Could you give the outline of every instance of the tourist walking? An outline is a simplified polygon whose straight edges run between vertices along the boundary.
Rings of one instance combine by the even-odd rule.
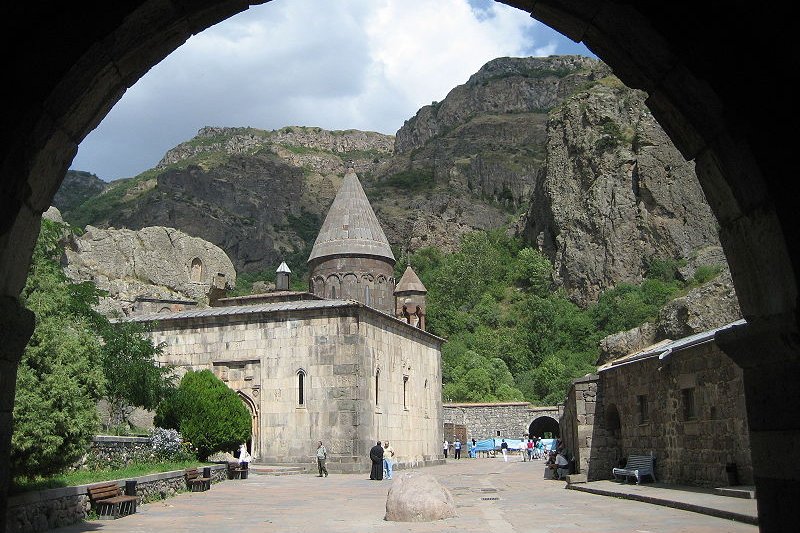
[[[383,460],[383,475],[385,479],[390,480],[392,479],[392,473],[395,453],[393,449],[389,444],[389,441],[384,441]]]
[[[444,438],[442,445],[443,450],[444,458],[447,459],[448,455],[449,444],[447,440],[445,439]]]
[[[383,480],[383,462],[384,450],[381,441],[377,441],[377,444],[370,449],[369,456],[372,464],[370,476],[371,480]]]
[[[507,457],[508,449],[508,445],[505,440],[506,439],[502,439],[501,446],[501,451],[503,455],[505,463],[506,462],[508,461],[508,455]]]
[[[328,471],[326,467],[327,451],[322,441],[319,441],[318,447],[316,453],[317,460],[319,473],[318,477],[328,477]]]
[[[473,438],[471,442],[471,446],[469,452],[470,458],[476,458],[476,449],[477,445],[476,443],[476,439]]]
[[[529,438],[526,445],[527,451],[528,461],[532,461],[533,459],[534,444],[532,439]]]
[[[453,445],[454,449],[454,458],[456,459],[460,459],[462,445],[460,439],[456,438]]]

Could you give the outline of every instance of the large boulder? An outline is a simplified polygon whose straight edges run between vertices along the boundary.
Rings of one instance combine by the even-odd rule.
[[[385,520],[403,522],[423,522],[439,520],[456,516],[454,500],[450,492],[429,474],[413,471],[396,476],[387,496]]]
[[[100,301],[98,311],[105,314],[128,314],[138,297],[168,300],[192,300],[203,306],[208,303],[208,294],[218,276],[223,275],[227,288],[235,288],[236,272],[230,259],[222,249],[202,239],[193,237],[173,228],[161,227],[149,227],[136,231],[125,229],[103,229],[87,226],[84,235],[73,237],[65,248],[65,274],[74,282],[91,281],[109,295]]]

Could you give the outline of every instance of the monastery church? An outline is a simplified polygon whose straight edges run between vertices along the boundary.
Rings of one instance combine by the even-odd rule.
[[[165,345],[161,362],[177,367],[179,376],[189,370],[210,369],[240,396],[252,415],[251,453],[259,463],[312,464],[317,442],[323,440],[329,452],[329,470],[341,472],[369,471],[368,450],[379,440],[391,440],[401,465],[412,466],[439,463],[442,459],[441,346],[445,340],[425,331],[425,288],[410,266],[396,284],[393,271],[396,262],[387,239],[353,169],[348,169],[309,256],[309,292],[290,291],[290,268],[283,262],[277,270],[276,290],[264,294],[214,299],[209,308],[133,316],[126,319],[150,323],[153,342]]]

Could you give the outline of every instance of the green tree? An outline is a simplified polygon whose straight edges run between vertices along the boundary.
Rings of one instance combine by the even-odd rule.
[[[236,393],[226,385],[209,370],[187,372],[183,377],[178,388],[160,403],[156,411],[155,424],[159,427],[178,430],[185,440],[189,441],[196,449],[199,459],[204,460],[217,451],[233,451],[239,444],[248,440],[251,433],[251,418],[247,409]]]
[[[58,473],[74,463],[82,456],[98,427],[97,401],[103,393],[105,382],[100,363],[101,344],[96,332],[98,316],[90,307],[97,302],[97,292],[91,284],[69,284],[58,262],[61,252],[58,244],[62,231],[61,226],[48,220],[43,220],[25,288],[21,296],[24,304],[36,314],[36,327],[19,364],[17,378],[17,392],[14,405],[11,462],[12,476],[19,477],[45,476]]]
[[[157,360],[162,351],[162,345],[154,346],[152,342],[146,335],[146,329],[142,324],[134,322],[119,322],[113,324],[107,323],[103,329],[103,345],[101,351],[102,368],[107,381],[104,397],[109,404],[110,424],[114,427],[127,423],[128,417],[135,406],[152,411],[167,395],[172,386],[172,368],[160,365]]]

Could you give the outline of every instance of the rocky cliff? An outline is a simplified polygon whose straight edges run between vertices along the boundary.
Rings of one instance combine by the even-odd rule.
[[[620,282],[640,283],[650,261],[655,258],[686,259],[709,247],[719,248],[716,222],[697,180],[692,163],[685,161],[645,106],[645,94],[625,87],[615,77],[606,77],[586,90],[571,96],[550,113],[547,128],[546,168],[537,183],[526,219],[525,233],[554,263],[557,278],[573,300],[584,304],[595,300],[601,291]]]
[[[433,245],[445,250],[455,249],[463,233],[477,229],[503,228],[520,234],[542,249],[556,266],[556,281],[581,305],[593,301],[602,290],[623,281],[639,282],[650,260],[657,258],[686,259],[709,247],[718,247],[716,225],[696,180],[692,164],[685,162],[643,104],[645,95],[624,87],[600,61],[574,56],[542,58],[500,58],[488,63],[464,84],[453,89],[443,101],[424,107],[393,136],[357,131],[328,131],[317,128],[289,127],[269,132],[250,128],[203,128],[195,138],[170,150],[157,167],[129,180],[115,182],[64,217],[74,224],[137,229],[154,225],[174,227],[224,248],[240,273],[274,269],[284,259],[296,273],[302,273],[311,246],[348,163],[355,168],[390,241],[397,251]]]

